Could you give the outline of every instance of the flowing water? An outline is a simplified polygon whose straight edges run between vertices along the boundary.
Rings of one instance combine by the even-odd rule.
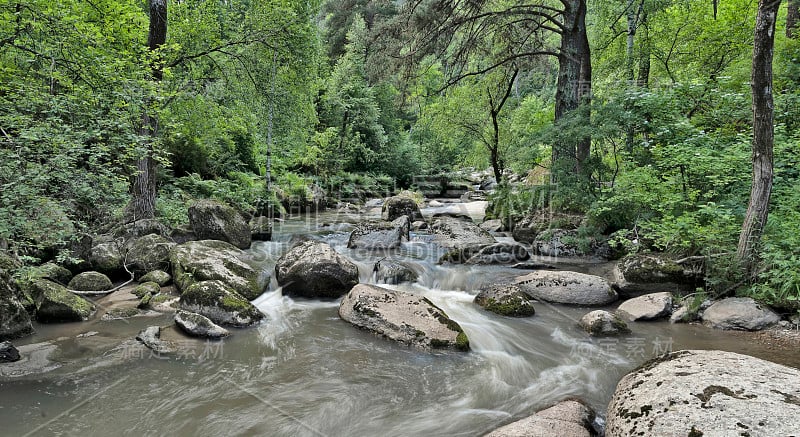
[[[313,220],[290,220],[282,225],[275,242],[255,243],[250,253],[266,268],[271,270],[293,234],[313,233],[356,261],[360,269],[362,282],[373,282],[372,265],[385,255],[411,262],[421,274],[419,282],[391,287],[425,295],[461,325],[470,338],[472,350],[468,353],[418,351],[358,329],[338,318],[336,301],[293,300],[280,294],[275,284],[254,303],[268,315],[268,321],[254,329],[236,330],[225,342],[206,343],[184,337],[170,327],[161,336],[178,344],[178,353],[165,357],[154,356],[130,340],[141,328],[155,324],[171,326],[170,316],[61,325],[37,326],[37,334],[17,343],[23,351],[26,344],[43,354],[57,347],[41,365],[55,370],[21,377],[0,377],[0,435],[163,435],[194,436],[229,435],[311,436],[476,436],[568,397],[583,398],[602,414],[620,377],[646,360],[667,351],[688,348],[734,350],[800,367],[800,358],[793,352],[777,353],[738,335],[714,331],[701,326],[671,325],[665,322],[632,324],[633,334],[616,339],[591,339],[578,328],[577,321],[588,309],[537,304],[535,317],[523,319],[504,318],[481,310],[471,302],[479,285],[525,273],[500,267],[436,266],[441,251],[418,236],[394,253],[364,253],[346,249],[347,225],[320,226],[324,221],[342,218],[322,215]],[[606,273],[610,265],[583,261],[563,266],[576,271]],[[78,337],[88,331],[98,331],[96,335]],[[56,346],[36,346],[46,341]]]

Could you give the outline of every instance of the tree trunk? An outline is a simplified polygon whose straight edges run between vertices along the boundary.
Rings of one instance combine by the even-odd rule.
[[[651,55],[649,36],[647,21],[647,14],[645,10],[642,13],[640,24],[643,34],[639,40],[640,44],[639,45],[640,49],[639,54],[639,66],[637,80],[637,85],[643,88],[647,88],[649,86],[649,82]]]
[[[793,39],[796,37],[796,30],[798,23],[800,19],[800,0],[788,0],[788,8],[786,22],[786,37]]]
[[[570,113],[578,109],[582,100],[587,100],[591,94],[591,65],[589,48],[585,25],[586,7],[586,0],[571,0],[564,2],[563,19],[564,27],[561,33],[561,44],[558,58],[559,66],[556,94],[555,111],[555,121],[558,122]],[[568,159],[572,158],[579,162],[582,155],[588,156],[588,146],[591,139],[563,139],[553,146],[552,157],[555,168],[563,155],[567,155],[562,159]]]
[[[155,217],[155,208],[157,188],[156,183],[156,162],[153,156],[153,145],[158,134],[158,122],[154,115],[148,114],[148,105],[144,105],[140,135],[151,137],[146,155],[137,161],[137,172],[134,177],[132,188],[132,199],[130,207],[133,220]],[[159,82],[163,77],[163,67],[157,51],[166,42],[167,24],[167,0],[149,0],[149,20],[148,47],[153,57],[151,61],[151,79],[155,82]]]
[[[751,77],[753,120],[753,150],[752,157],[753,169],[751,194],[737,249],[737,258],[748,274],[752,275],[755,262],[755,248],[758,244],[768,217],[768,210],[773,180],[773,168],[774,110],[772,88],[772,67],[776,21],[780,0],[759,0],[754,37],[754,46]]]
[[[627,19],[627,29],[626,52],[626,79],[631,83],[635,80],[634,73],[634,42],[637,26],[636,7],[635,0],[627,0],[627,7],[626,11]]]

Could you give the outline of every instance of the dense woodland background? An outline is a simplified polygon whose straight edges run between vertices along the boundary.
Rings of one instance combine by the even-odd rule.
[[[155,0],[0,0],[0,243],[30,263],[70,257],[69,241],[140,213],[130,200],[144,174],[153,184],[156,217],[173,226],[187,222],[186,207],[193,199],[211,197],[230,203],[248,215],[260,215],[325,193],[328,200],[382,197],[399,188],[415,188],[424,175],[459,180],[457,169],[490,169],[500,182],[490,200],[489,214],[512,224],[537,210],[562,211],[586,215],[578,234],[587,241],[602,239],[624,250],[657,250],[706,260],[707,294],[748,294],[780,307],[794,308],[800,295],[800,87],[800,43],[793,35],[798,0],[780,4],[774,52],[774,174],[769,219],[750,256],[750,275],[735,254],[751,190],[753,129],[751,81],[757,0],[522,1],[518,0],[443,1]],[[154,28],[153,10],[164,12],[165,40]],[[522,182],[508,183],[506,174],[522,175]]]

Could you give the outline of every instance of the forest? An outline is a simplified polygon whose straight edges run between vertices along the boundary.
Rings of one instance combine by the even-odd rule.
[[[737,249],[751,189],[754,124],[751,85],[757,1],[662,0],[529,2],[521,1],[210,1],[4,0],[0,6],[0,242],[29,263],[70,258],[69,243],[110,223],[153,216],[171,226],[187,222],[185,207],[192,199],[212,197],[231,204],[247,215],[278,214],[293,202],[302,205],[324,190],[327,199],[367,199],[402,189],[418,189],[426,177],[458,179],[462,169],[490,169],[497,184],[488,213],[512,226],[526,214],[545,209],[586,215],[578,238],[602,238],[620,247],[640,239],[642,247],[686,257],[703,256],[707,263],[707,291],[716,295],[742,293],[788,308],[800,297],[798,142],[800,47],[796,35],[797,1],[777,10],[773,60],[774,144],[770,144],[774,169],[768,219],[743,260]]]

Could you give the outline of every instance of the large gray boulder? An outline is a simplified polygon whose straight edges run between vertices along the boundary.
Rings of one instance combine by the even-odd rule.
[[[629,321],[652,320],[660,318],[667,317],[671,314],[673,301],[671,292],[662,292],[660,293],[653,293],[630,299],[624,302],[618,307],[617,312],[620,316]]]
[[[168,273],[164,271],[160,270],[154,270],[142,276],[139,280],[141,283],[152,282],[156,283],[161,287],[168,285],[172,280],[172,276]]]
[[[116,228],[112,232],[112,236],[115,238],[120,238],[126,241],[139,238],[151,234],[155,234],[167,237],[170,235],[171,229],[156,219],[142,219],[136,221],[124,224]]]
[[[617,315],[611,313],[603,310],[595,310],[586,314],[580,319],[579,324],[586,332],[593,336],[612,336],[629,333],[630,331],[625,321]]]
[[[188,242],[174,247],[170,253],[170,259],[173,270],[173,280],[179,291],[183,292],[193,284],[201,281],[214,280],[221,281],[247,299],[252,300],[263,294],[270,278],[253,268],[247,261],[247,255],[241,250],[226,242],[215,240],[201,240]]]
[[[112,289],[113,285],[110,279],[104,274],[97,272],[90,271],[78,274],[69,281],[68,288],[75,291],[84,292],[79,294],[93,295],[98,294],[107,294],[108,290]]]
[[[481,248],[474,254],[466,260],[466,264],[482,265],[503,264],[515,264],[530,259],[530,255],[527,249],[519,243],[509,243],[503,242],[489,245]]]
[[[181,309],[202,315],[206,317],[215,323],[237,327],[249,327],[258,323],[266,317],[245,298],[223,282],[215,280],[196,282],[183,292],[180,298],[179,305]]]
[[[714,303],[704,311],[702,317],[703,323],[717,329],[754,331],[761,330],[777,323],[781,319],[778,315],[770,309],[757,303],[751,298],[726,298]]]
[[[33,333],[33,329],[29,313],[18,299],[16,291],[10,283],[0,277],[0,341],[16,339],[27,335]]]
[[[387,289],[372,285],[358,284],[343,299],[339,308],[339,315],[343,320],[392,340],[424,349],[452,349],[465,351],[469,349],[469,340],[460,326],[426,298],[406,292]]]
[[[607,305],[617,300],[618,296],[606,279],[597,276],[568,271],[535,271],[526,275],[518,277],[513,281],[527,293],[535,299],[553,303],[587,306]]]
[[[800,428],[800,370],[784,366],[748,356],[729,352],[688,350],[676,352],[650,362],[625,376],[619,383],[608,407],[606,435],[612,437],[643,435],[648,436],[784,436],[797,435]]]
[[[382,219],[386,221],[392,221],[402,216],[408,216],[411,222],[424,219],[415,200],[409,197],[401,196],[394,196],[386,199],[383,204],[382,209]]]
[[[683,267],[668,255],[655,253],[640,253],[625,257],[616,264],[613,273],[615,287],[623,297],[635,297],[645,294],[660,292],[666,290],[671,290],[681,293],[692,292],[700,284],[693,273],[685,271]]]
[[[534,315],[535,311],[532,298],[522,290],[519,286],[512,284],[492,284],[481,289],[474,299],[474,303],[482,307],[488,311],[501,315],[511,317],[526,317]]]
[[[88,261],[91,268],[104,274],[114,276],[124,271],[123,264],[124,258],[119,244],[114,241],[97,243],[92,247]]]
[[[189,335],[195,337],[214,339],[220,339],[228,336],[231,332],[217,325],[208,318],[199,314],[182,310],[178,310],[174,316],[174,320],[177,326],[183,331]]]
[[[33,276],[43,279],[48,279],[61,284],[65,285],[69,283],[73,276],[69,270],[52,262],[48,262],[39,266],[34,269]]]
[[[283,293],[290,296],[297,296],[311,298],[336,298],[348,292],[359,280],[359,271],[355,264],[335,251],[329,244],[316,241],[304,241],[294,246],[277,261],[275,269],[277,282],[283,287]]]
[[[592,409],[580,402],[573,400],[567,400],[559,403],[549,408],[540,411],[533,415],[497,429],[486,435],[485,437],[591,437],[596,435],[592,425],[595,419],[595,413]]]
[[[85,321],[95,312],[96,308],[94,304],[81,297],[69,292],[66,288],[49,280],[40,279],[32,282],[32,287],[36,303],[36,319],[42,323],[52,323]]]
[[[128,242],[127,261],[128,269],[134,274],[137,279],[154,270],[168,270],[170,266],[170,251],[176,245],[173,241],[166,237],[156,234],[149,234]]]
[[[418,278],[418,274],[413,268],[404,262],[387,259],[382,259],[375,263],[373,270],[376,276],[376,283],[393,284],[397,284],[405,282],[415,282]]]
[[[553,229],[549,229],[538,234],[532,243],[533,251],[539,255],[553,257],[571,257],[584,256],[590,254],[596,242],[594,240],[586,238],[580,236],[577,230]],[[582,240],[584,245],[581,244]]]
[[[241,249],[249,249],[251,242],[251,230],[249,224],[236,210],[229,206],[216,201],[207,199],[197,201],[190,206],[188,210],[189,220],[192,228],[198,239],[219,240],[228,242]]]
[[[433,242],[445,248],[460,249],[490,245],[496,243],[495,238],[486,231],[473,223],[448,217],[441,217],[433,222],[429,228],[430,232],[434,235]]]
[[[389,222],[375,222],[371,223],[359,223],[351,233],[348,242],[347,247],[353,249],[378,250],[392,249],[400,247],[405,232],[399,227]]]

